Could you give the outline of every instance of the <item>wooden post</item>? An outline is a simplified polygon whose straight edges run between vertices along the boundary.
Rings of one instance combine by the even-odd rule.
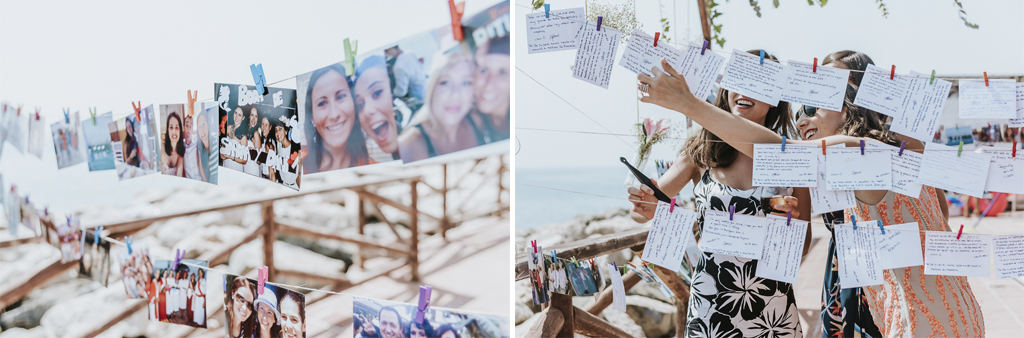
[[[410,183],[411,197],[410,228],[411,232],[410,245],[410,250],[412,254],[410,257],[411,275],[412,281],[420,282],[418,254],[418,237],[419,233],[418,228],[418,194],[417,190],[418,180],[412,180]]]
[[[676,332],[676,337],[685,337],[686,320],[688,309],[688,300],[690,296],[690,289],[678,274],[672,271],[656,265],[650,264],[651,268],[675,295],[675,304],[677,311],[675,316]],[[642,257],[642,250],[633,249],[636,255]]]
[[[703,35],[705,40],[710,41],[711,39],[709,13],[707,6],[707,0],[696,0],[698,4],[698,9],[700,16],[701,24]]]
[[[557,337],[557,334],[564,324],[565,323],[563,314],[558,309],[548,308],[540,313],[540,315],[525,337],[530,338],[550,338]]]
[[[582,308],[591,314],[598,315],[613,302],[613,289],[608,287],[599,294],[597,300],[586,305]],[[633,287],[641,280],[641,277],[631,270],[623,278],[624,292],[628,292]]]
[[[268,275],[267,280],[271,281],[275,280],[275,275],[273,251],[273,245],[276,239],[276,235],[274,223],[274,217],[273,202],[267,202],[262,205],[263,217],[263,226],[265,229],[263,235],[264,263],[268,268]]]
[[[550,306],[548,310],[549,315],[554,310],[560,311],[564,320],[561,328],[556,335],[556,337],[574,337],[575,327],[574,322],[574,313],[571,296],[558,293],[550,293]]]
[[[572,307],[574,326],[579,334],[590,337],[632,337],[630,334],[592,314],[577,307]]]
[[[442,238],[447,239],[446,234],[448,227],[449,220],[447,210],[447,198],[448,188],[447,163],[442,165],[443,169],[443,184],[441,189],[442,199],[442,215],[440,224],[441,226],[441,232]]]
[[[357,215],[358,229],[358,233],[360,237],[364,237],[364,229],[366,224],[366,220],[364,208],[364,201],[362,196],[358,196],[358,201],[357,206],[358,210]],[[360,269],[365,269],[364,263],[365,259],[363,252],[363,248],[360,246],[357,250],[357,257],[358,265]]]

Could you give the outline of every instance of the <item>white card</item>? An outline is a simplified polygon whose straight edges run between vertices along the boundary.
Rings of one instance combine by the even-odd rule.
[[[787,78],[781,100],[794,104],[800,104],[837,111],[841,111],[851,70],[828,67],[817,67],[816,73],[812,64],[793,60],[789,60],[786,66],[786,74]]]
[[[752,178],[752,186],[785,187],[813,187],[817,186],[816,175],[816,165],[815,150],[820,148],[787,145],[786,150],[782,151],[781,144],[754,144],[754,152]]]
[[[705,51],[704,55],[701,55],[702,46],[694,43],[690,43],[688,48],[685,48],[680,65],[676,67],[677,71],[684,76],[692,94],[700,98],[708,98],[716,82],[720,70],[725,62],[725,57],[713,52],[709,49]]]
[[[817,181],[817,187],[809,189],[812,205],[812,209],[814,213],[819,214],[852,208],[856,206],[856,202],[855,195],[853,190],[828,190],[826,184],[826,155],[815,153],[818,158]],[[827,147],[830,149],[839,148],[846,148],[842,143]]]
[[[1024,235],[1010,235],[1006,236],[992,236],[996,276],[998,278],[1015,278],[1024,277]]]
[[[653,220],[651,228],[648,234],[644,251],[642,255],[642,260],[675,271],[679,271],[685,252],[687,242],[692,235],[692,227],[698,216],[695,212],[679,207],[670,213],[670,203],[659,202]],[[691,235],[687,236],[688,231]]]
[[[766,229],[763,253],[756,266],[756,276],[789,283],[796,283],[802,257],[808,222],[794,219],[787,226],[785,218],[769,217]]]
[[[935,78],[929,85],[930,75],[915,72],[911,72],[913,78],[909,78],[909,85],[904,100],[902,112],[893,120],[890,130],[899,134],[925,142],[931,142],[938,127],[938,122],[952,86],[951,82]],[[929,77],[929,79],[922,78]]]
[[[960,119],[975,118],[1003,118],[1007,119],[1016,118],[1016,85],[1014,79],[989,79],[989,85],[986,86],[984,79],[960,79],[959,84],[959,115]]]
[[[724,74],[720,84],[721,88],[737,93],[773,106],[777,106],[782,96],[786,77],[784,65],[766,59],[764,64],[760,64],[760,56],[734,49],[731,57],[725,68]]]
[[[892,190],[891,156],[888,151],[876,149],[866,149],[863,156],[859,148],[846,148],[842,149],[829,150],[826,159],[826,182],[828,190]]]
[[[884,226],[886,231],[884,235],[878,230],[877,240],[882,269],[891,269],[915,266],[919,266],[924,264],[922,248],[918,223],[917,222]]]
[[[651,69],[655,67],[664,72],[664,70],[661,65],[661,59],[664,58],[674,67],[681,65],[683,52],[671,46],[663,41],[656,47],[653,46],[654,39],[639,29],[634,29],[624,50],[624,52],[620,60],[619,65],[638,74],[645,74],[652,75]]]
[[[564,50],[577,49],[577,34],[586,20],[584,8],[569,8],[571,9],[553,10],[549,12],[549,17],[545,17],[545,12],[538,12],[527,14],[526,18],[528,53],[531,54]]]
[[[898,147],[891,146],[887,144],[872,142],[866,144],[871,148],[889,150],[891,155],[892,183],[892,191],[901,194],[915,198],[920,198],[922,185],[917,181],[923,156],[924,155],[905,149],[901,156]]]
[[[1016,83],[1016,117],[1009,119],[1008,127],[1012,128],[1019,127],[1024,127],[1024,83]]]
[[[957,240],[957,232],[925,231],[925,268],[924,273],[930,275],[969,276],[986,277],[990,276],[990,262],[992,238],[988,235],[970,234],[962,234],[961,238]]]
[[[612,286],[613,297],[612,308],[625,312],[626,310],[625,290],[621,275],[619,270],[617,270],[615,265],[608,262],[607,267]]]
[[[883,276],[875,234],[878,232],[877,221],[859,221],[856,231],[851,225],[841,224],[834,227],[835,240],[841,288],[844,289],[884,284]]]
[[[920,184],[977,197],[981,197],[984,191],[986,179],[991,158],[990,154],[967,151],[963,152],[958,156],[958,147],[950,147],[926,141],[924,156],[918,178]]]
[[[1024,156],[1012,157],[1011,149],[1006,148],[984,147],[984,152],[992,155],[986,181],[985,191],[1017,194],[1024,194]],[[1024,151],[1019,151],[1023,155]]]
[[[596,23],[588,22],[580,31],[577,53],[573,67],[573,77],[601,87],[607,89],[609,85],[617,49],[620,41],[621,31],[603,25],[600,31],[596,30]]]
[[[886,69],[870,64],[867,67],[853,104],[896,118],[899,118],[902,111],[902,105],[910,83],[910,78],[900,76],[890,79],[891,69]]]
[[[729,219],[729,213],[720,211],[708,210],[705,213],[705,220],[702,231],[702,239],[700,245],[703,251],[754,259],[760,259],[763,252],[763,246],[765,237],[767,218],[735,213],[733,221]]]

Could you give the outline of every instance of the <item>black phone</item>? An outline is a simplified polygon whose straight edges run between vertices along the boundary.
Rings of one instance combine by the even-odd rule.
[[[647,186],[654,192],[654,196],[659,200],[667,203],[671,203],[671,198],[665,194],[653,184],[651,179],[646,176],[629,163],[624,157],[620,157],[620,161],[627,166],[638,180],[643,184]]]

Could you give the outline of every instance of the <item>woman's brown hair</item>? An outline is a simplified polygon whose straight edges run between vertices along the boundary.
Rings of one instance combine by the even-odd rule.
[[[235,277],[230,286],[229,292],[225,294],[225,311],[226,319],[225,328],[228,332],[228,336],[230,336],[230,326],[234,319],[234,294],[236,290],[245,287],[249,288],[253,295],[256,296],[255,286],[245,277]],[[255,313],[255,309],[252,303],[248,303],[251,312],[248,318],[241,323],[240,332],[240,337],[251,337],[253,334],[253,328]]]
[[[854,100],[859,87],[852,83],[848,83],[845,95],[843,108],[846,112],[845,122],[837,129],[836,134],[859,137],[865,137],[877,140],[887,144],[896,146],[900,144],[900,140],[891,132],[882,123],[877,112],[854,104]]]
[[[728,167],[733,163],[739,154],[737,150],[706,129],[701,129],[698,134],[687,140],[682,151],[695,165],[701,168],[707,168]],[[796,134],[789,102],[780,101],[776,107],[770,107],[765,119],[764,126],[783,136],[789,137]],[[728,100],[729,91],[720,88],[714,100],[713,104],[720,109],[731,112]],[[766,53],[764,58],[778,62],[775,56]],[[761,50],[749,50],[748,53],[758,55]]]
[[[821,64],[824,65],[835,63],[840,63],[844,65],[846,69],[857,70],[850,72],[849,82],[859,86],[865,73],[864,72],[869,64],[873,65],[874,63],[872,59],[864,53],[847,50],[843,50],[826,55]]]

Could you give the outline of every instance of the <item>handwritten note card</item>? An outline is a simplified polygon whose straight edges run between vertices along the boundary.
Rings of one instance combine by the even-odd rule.
[[[659,201],[647,239],[645,249],[642,256],[643,261],[655,264],[674,271],[678,271],[682,262],[689,237],[686,233],[692,233],[693,225],[697,218],[697,213],[681,208],[675,208],[674,212],[669,212],[670,204]]]
[[[924,264],[922,248],[918,222],[909,223],[884,226],[886,232],[882,235],[880,231],[876,231],[877,241],[881,261],[880,264],[882,269],[891,269],[915,266],[919,266]]]
[[[858,221],[858,230],[854,230],[852,226],[844,224],[835,226],[834,230],[841,288],[845,289],[882,284],[884,282],[875,235],[877,231],[877,221]]]
[[[728,212],[708,210],[705,213],[705,221],[702,231],[702,240],[700,244],[703,251],[754,259],[760,259],[763,252],[763,246],[765,237],[767,218],[748,215],[734,214],[734,220],[730,220]]]
[[[608,263],[607,268],[612,286],[612,293],[613,298],[612,307],[617,310],[625,312],[626,308],[625,291],[624,286],[620,272],[613,263]]]
[[[803,248],[808,222],[792,219],[790,225],[786,225],[786,218],[769,217],[766,228],[766,235],[764,241],[764,249],[756,268],[756,276],[789,283],[796,283],[803,253]]]
[[[777,106],[782,96],[786,79],[785,67],[779,63],[767,60],[761,65],[759,55],[755,55],[738,50],[734,50],[730,59],[726,66],[720,87],[743,95],[772,106]]]
[[[930,275],[971,276],[986,277],[990,276],[990,260],[992,240],[991,235],[967,234],[962,234],[961,238],[957,240],[957,233],[932,231],[925,231],[925,268],[924,273]]]
[[[528,50],[529,54],[575,49],[577,48],[577,36],[585,21],[584,7],[550,11],[547,18],[543,12],[530,13],[526,15]]]
[[[707,51],[702,56],[700,53],[702,46],[694,43],[690,43],[688,48],[685,48],[680,64],[676,68],[685,79],[689,88],[694,95],[701,98],[707,98],[710,94],[714,84],[716,83],[718,74],[722,66],[725,61],[725,57],[713,52]]]
[[[815,187],[817,183],[816,171],[817,167],[815,152],[817,148],[788,145],[785,151],[781,151],[781,144],[754,144],[753,186],[788,187]]]
[[[826,159],[826,182],[828,190],[890,190],[892,186],[891,157],[888,151],[868,148],[862,156],[859,148],[846,148],[842,149],[829,150]]]
[[[1013,278],[1024,277],[1024,235],[1011,235],[1007,236],[992,236],[995,261],[996,278]]]
[[[796,104],[800,104],[837,111],[841,111],[851,70],[820,66],[815,73],[813,64],[789,60],[786,69],[786,80],[781,100]]]
[[[992,155],[987,177],[985,190],[992,192],[1000,192],[1016,194],[1024,194],[1024,155],[1024,151],[1018,150],[1018,157],[1013,157],[1009,147],[984,147],[984,151]]]
[[[825,213],[850,208],[856,206],[855,193],[851,190],[828,190],[826,184],[826,155],[815,153],[818,159],[817,180],[817,187],[809,189],[811,197],[812,206],[812,210],[817,214]],[[844,148],[843,144],[829,146],[829,149]]]
[[[938,128],[938,121],[943,111],[948,96],[952,86],[951,82],[939,79],[935,79],[931,85],[929,79],[925,79],[928,75],[912,71],[909,80],[908,93],[904,99],[903,110],[893,121],[890,130],[897,133],[925,142],[930,142]]]
[[[944,146],[936,143],[926,142],[924,156],[918,178],[920,184],[977,197],[981,197],[983,194],[992,154],[978,153],[964,150],[959,157],[957,153],[958,147]]]
[[[666,43],[663,42],[656,47],[653,46],[653,38],[645,33],[641,30],[635,29],[629,39],[629,41],[620,60],[619,65],[632,71],[638,74],[642,73],[652,75],[651,69],[656,67],[662,71],[665,71],[661,66],[661,59],[665,58],[674,68],[682,63],[682,52]]]
[[[1016,85],[1014,79],[990,79],[987,87],[983,79],[960,79],[959,84],[959,118],[1016,118]]]
[[[1016,83],[1016,117],[1009,119],[1008,127],[1013,128],[1020,127],[1024,127],[1024,83]]]
[[[596,31],[596,22],[587,22],[578,35],[579,37],[577,54],[573,67],[573,77],[601,87],[607,89],[609,84],[617,49],[620,39],[621,32],[603,25],[600,31]]]
[[[899,118],[902,111],[901,107],[909,86],[910,78],[898,76],[890,80],[891,69],[885,69],[881,67],[869,64],[857,92],[854,104],[895,118]]]
[[[923,155],[906,149],[901,156],[898,147],[892,146],[878,142],[867,142],[869,148],[889,150],[891,156],[892,182],[893,186],[891,190],[894,192],[916,198],[920,196],[922,185],[917,182],[921,163]]]

